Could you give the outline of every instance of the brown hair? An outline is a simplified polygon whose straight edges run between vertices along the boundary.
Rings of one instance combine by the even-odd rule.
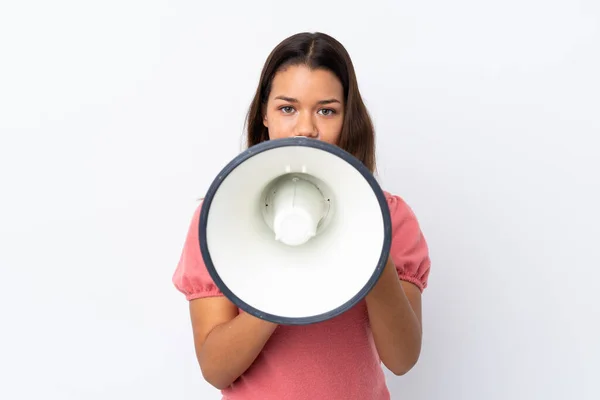
[[[348,53],[341,43],[329,35],[322,33],[297,33],[287,38],[277,45],[268,57],[262,70],[259,83],[247,116],[247,147],[269,140],[268,130],[263,123],[263,112],[269,96],[273,79],[276,73],[288,66],[295,65],[305,65],[312,69],[325,69],[335,74],[342,84],[344,93],[345,113],[342,130],[337,145],[357,158],[372,172],[376,170],[375,153],[375,136],[373,124],[360,94],[352,61]]]

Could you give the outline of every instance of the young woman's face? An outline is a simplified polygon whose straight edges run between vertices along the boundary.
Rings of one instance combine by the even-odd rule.
[[[268,129],[270,139],[276,139],[294,136],[305,136],[317,139],[333,144],[337,144],[342,128],[344,116],[343,89],[341,83],[333,73],[322,69],[312,70],[305,66],[291,66],[277,73],[273,80],[271,90],[264,113],[263,123]]]

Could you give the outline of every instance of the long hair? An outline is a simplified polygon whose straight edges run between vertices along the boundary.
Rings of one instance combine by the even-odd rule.
[[[296,65],[304,65],[312,69],[325,69],[335,74],[343,86],[345,109],[345,113],[342,130],[337,145],[357,158],[372,172],[376,171],[375,148],[375,134],[373,124],[360,94],[353,64],[347,51],[341,43],[329,35],[322,33],[310,33],[304,32],[288,37],[276,46],[268,57],[262,70],[258,86],[248,111],[246,120],[247,132],[247,146],[250,147],[259,143],[269,140],[268,128],[263,125],[263,114],[270,92],[273,79],[277,72],[289,66]]]

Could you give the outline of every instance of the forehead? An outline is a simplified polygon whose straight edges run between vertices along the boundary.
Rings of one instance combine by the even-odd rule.
[[[283,96],[294,97],[301,101],[320,100],[324,98],[336,98],[342,102],[343,88],[341,83],[334,74],[327,70],[321,69],[311,69],[305,66],[291,66],[278,72],[273,79],[270,97]]]

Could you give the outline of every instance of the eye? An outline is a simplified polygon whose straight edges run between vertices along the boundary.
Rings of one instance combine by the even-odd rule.
[[[282,106],[284,107],[280,107],[280,110],[284,112],[286,114],[292,113],[294,110],[294,108],[290,106]]]
[[[325,116],[330,116],[334,114],[335,114],[335,110],[331,109],[322,109],[318,111]]]

